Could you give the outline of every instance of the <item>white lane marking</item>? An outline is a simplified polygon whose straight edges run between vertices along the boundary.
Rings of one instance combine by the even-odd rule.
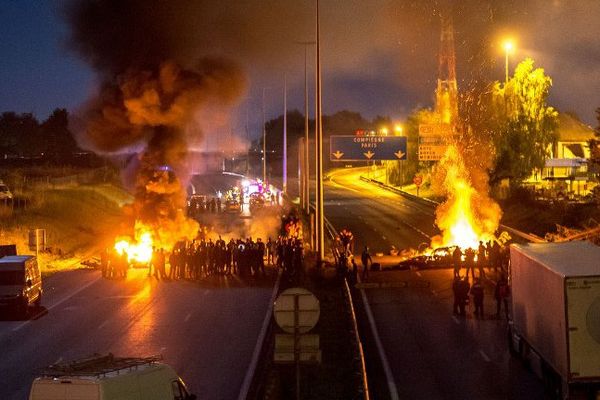
[[[99,330],[102,329],[108,324],[108,320],[105,320],[98,328]]]
[[[98,281],[102,278],[99,273],[96,278],[84,285],[80,287],[76,290],[50,306],[46,307],[47,312],[55,308],[73,297],[90,286]],[[19,325],[12,329],[13,332],[16,332],[32,322],[32,320],[27,320]]]
[[[460,325],[460,321],[454,316],[452,316],[452,318],[457,325]]]
[[[481,355],[484,360],[484,361],[488,362],[491,362],[491,360],[483,350],[479,350],[480,355]]]
[[[387,240],[385,236],[382,236],[383,241],[384,240]]]
[[[265,339],[266,333],[272,317],[273,307],[279,288],[281,276],[281,271],[279,271],[267,309],[267,311],[255,346],[250,364],[244,379],[238,396],[238,400],[247,400],[250,385],[256,370],[259,358]]]
[[[61,357],[60,357],[52,364],[57,364],[61,362],[63,359],[62,355]]]
[[[391,399],[394,400],[399,400],[398,392],[389,363],[382,344],[368,300],[364,289],[360,289],[363,306],[367,315],[369,323],[383,367],[386,378]],[[358,276],[358,280],[360,283],[360,276]]]
[[[410,224],[405,221],[401,221],[401,222],[417,232],[428,239],[431,239],[431,236],[430,236],[418,228]]]
[[[420,271],[416,271],[416,275],[419,275],[417,276],[422,277],[422,275]]]
[[[186,322],[187,323],[190,319],[192,315],[192,312],[191,312],[187,314],[184,320],[184,322]]]

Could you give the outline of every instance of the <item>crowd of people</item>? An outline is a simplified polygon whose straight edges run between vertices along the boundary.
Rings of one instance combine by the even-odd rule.
[[[274,241],[269,237],[265,243],[258,237],[255,242],[251,237],[225,240],[220,235],[217,240],[205,239],[186,241],[180,241],[168,252],[161,248],[154,248],[150,261],[136,266],[146,268],[149,276],[159,279],[166,279],[175,280],[179,279],[198,280],[213,275],[230,275],[235,274],[241,277],[266,276],[265,265],[281,268],[285,273],[296,274],[302,270],[303,260],[303,250],[302,241],[297,238],[280,236]],[[136,262],[129,259],[125,252],[120,253],[112,249],[106,249],[101,256],[101,263],[102,275],[106,278],[126,278],[128,269]]]
[[[508,247],[502,246],[496,241],[489,241],[485,244],[481,240],[477,249],[469,248],[465,249],[464,254],[460,247],[456,246],[452,254],[452,260],[454,272],[454,277],[459,277],[462,268],[466,269],[466,277],[470,272],[473,279],[475,279],[475,268],[478,272],[479,278],[485,278],[485,268],[489,268],[495,271],[502,271],[506,274],[509,260],[509,254]]]
[[[484,302],[485,292],[483,279],[479,278],[475,278],[472,285],[470,284],[467,276],[463,277],[455,277],[453,283],[452,288],[454,296],[453,313],[458,316],[465,317],[467,305],[471,303],[469,297],[471,295],[474,308],[474,314],[476,318],[485,319],[484,308]],[[507,319],[509,314],[508,298],[510,294],[510,288],[506,276],[502,273],[499,279],[494,283],[494,299],[496,303],[496,309],[495,318],[500,319],[502,308],[504,308],[504,313]]]
[[[476,318],[484,318],[484,301],[485,293],[483,284],[486,278],[485,268],[500,273],[500,278],[494,282],[494,298],[496,302],[496,318],[500,318],[502,305],[508,319],[508,297],[511,291],[506,278],[508,272],[509,254],[508,247],[502,246],[496,241],[484,244],[481,240],[477,249],[467,248],[464,252],[457,246],[452,253],[454,280],[452,286],[454,297],[453,313],[462,317],[466,316],[466,308],[470,301],[471,295],[474,307],[474,314]],[[465,275],[461,276],[461,269],[465,268]],[[469,273],[472,279],[472,286],[469,280]],[[476,278],[475,268],[478,272]]]

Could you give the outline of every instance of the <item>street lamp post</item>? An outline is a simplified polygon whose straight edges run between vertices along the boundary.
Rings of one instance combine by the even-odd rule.
[[[262,152],[263,158],[262,156],[263,166],[263,184],[267,183],[266,182],[266,127],[265,104],[265,92],[267,88],[263,87],[262,94],[262,108],[263,130],[263,141]]]
[[[304,155],[302,182],[302,205],[308,215],[310,212],[310,181],[309,138],[309,127],[308,104],[308,77],[307,73],[308,71],[307,64],[308,46],[317,43],[314,41],[306,41],[302,42],[295,42],[304,46],[304,109],[305,125],[304,144],[303,157]]]
[[[248,144],[248,147],[246,157],[246,176],[248,177],[250,174],[250,150],[251,152],[249,125],[249,110],[251,97],[247,97],[245,100],[246,100],[246,119],[245,124],[246,140]]]
[[[283,193],[287,194],[287,78],[288,77],[284,76],[284,110],[283,133],[283,189]]]
[[[323,151],[322,134],[322,115],[321,92],[321,74],[320,51],[320,32],[319,9],[319,0],[316,0],[316,92],[316,106],[315,123],[316,143],[315,147],[316,153],[316,222],[317,239],[316,241],[317,247],[317,264],[319,268],[324,258],[324,233],[323,180],[322,149]]]

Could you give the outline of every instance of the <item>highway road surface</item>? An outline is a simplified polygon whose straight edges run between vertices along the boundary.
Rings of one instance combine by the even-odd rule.
[[[96,353],[112,353],[119,356],[145,356],[161,354],[165,362],[173,366],[199,399],[229,400],[237,398],[255,347],[271,296],[274,277],[248,284],[235,277],[220,277],[210,278],[201,283],[182,281],[159,281],[146,277],[146,270],[132,270],[126,280],[108,280],[101,277],[99,271],[87,270],[56,273],[44,281],[45,291],[42,310],[34,311],[29,319],[21,320],[9,314],[0,315],[0,400],[26,400],[31,383],[39,369],[59,361],[80,358]]]
[[[361,334],[366,341],[367,365],[371,389],[376,398],[423,399],[545,399],[542,382],[530,371],[509,356],[506,338],[506,319],[494,319],[495,307],[491,292],[491,284],[487,288],[484,319],[476,319],[471,311],[465,320],[452,314],[452,270],[415,271],[397,271],[370,272],[369,283],[392,283],[395,287],[364,289],[372,313],[392,379],[389,383],[384,374],[375,340],[364,312],[359,313]],[[344,170],[332,175],[325,188],[325,215],[338,231],[346,227],[355,234],[355,253],[359,257],[364,245],[368,245],[373,252],[388,252],[392,244],[400,249],[407,247],[415,248],[440,232],[434,227],[434,205],[413,201],[360,180],[355,170]],[[395,391],[396,397],[390,395],[390,387]]]

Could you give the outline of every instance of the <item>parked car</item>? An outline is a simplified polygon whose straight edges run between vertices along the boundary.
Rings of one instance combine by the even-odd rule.
[[[262,209],[264,207],[265,203],[265,199],[263,195],[259,193],[254,193],[250,195],[249,204],[249,208],[251,212]]]
[[[242,211],[240,202],[234,199],[227,199],[225,203],[225,212],[228,213],[239,213]]]

